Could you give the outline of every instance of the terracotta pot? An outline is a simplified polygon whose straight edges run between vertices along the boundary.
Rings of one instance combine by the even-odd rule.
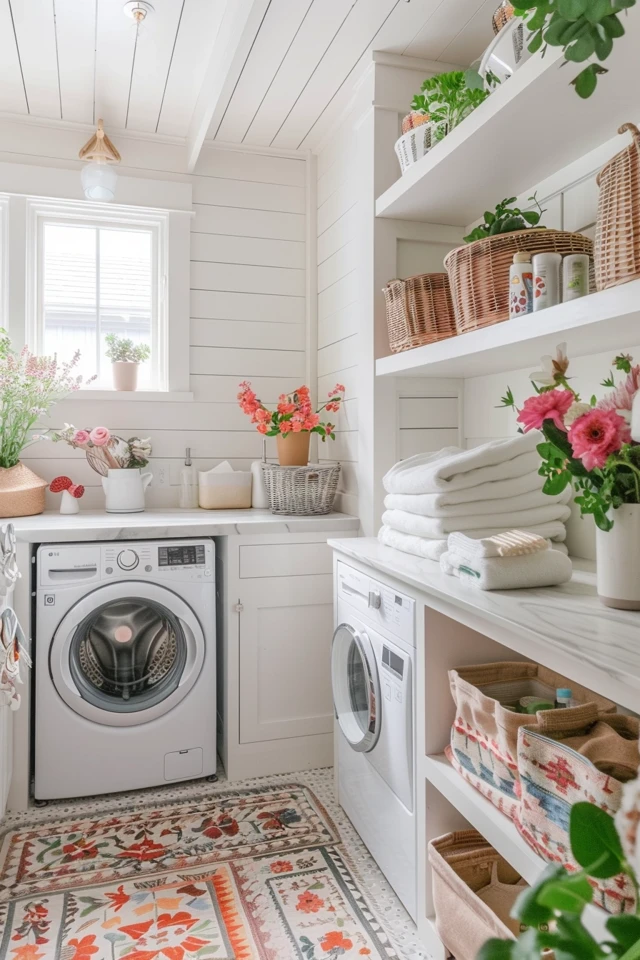
[[[609,533],[596,528],[597,591],[602,603],[612,608],[639,610],[640,606],[640,504],[623,504],[617,509],[612,509],[609,515],[615,524]]]
[[[47,482],[39,477],[21,462],[10,468],[0,468],[0,518],[10,518],[40,514],[45,510],[45,491],[47,487]]]
[[[137,381],[139,364],[135,362],[123,361],[112,362],[114,390],[119,391],[135,391],[137,388]]]
[[[285,435],[280,435],[276,437],[279,462],[281,466],[307,466],[309,458],[310,433],[304,431],[296,434],[292,433]]]

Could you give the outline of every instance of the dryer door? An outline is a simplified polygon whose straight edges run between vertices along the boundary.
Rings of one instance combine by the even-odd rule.
[[[165,714],[184,698],[197,680],[205,655],[204,635],[196,616],[189,606],[170,589],[141,581],[103,586],[83,597],[64,617],[54,634],[49,651],[50,672],[57,692],[76,713],[95,722],[113,726],[128,726],[145,723]]]
[[[338,626],[334,634],[332,648],[332,686],[335,711],[342,733],[352,748],[359,752],[369,752],[374,748],[380,735],[381,705],[378,672],[374,653],[370,640],[364,631],[358,631],[351,624],[343,623]]]

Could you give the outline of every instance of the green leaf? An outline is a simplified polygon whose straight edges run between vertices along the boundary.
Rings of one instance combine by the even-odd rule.
[[[481,948],[477,955],[476,960],[511,960],[517,942],[511,940],[507,941],[494,938],[487,941]]]
[[[595,53],[596,36],[591,27],[588,32],[584,32],[565,49],[564,53],[567,60],[571,62],[583,62]]]
[[[583,99],[589,98],[595,90],[597,85],[597,77],[591,65],[580,72],[572,82],[578,95]]]
[[[553,474],[552,476],[548,476],[542,488],[545,495],[556,496],[563,492],[569,484],[572,476],[568,470],[565,470],[560,473]]]
[[[560,46],[564,45],[564,32],[569,28],[573,27],[572,23],[555,13],[549,24],[544,32],[544,41],[552,46]]]
[[[584,12],[585,19],[592,23],[598,23],[605,17],[613,13],[613,9],[610,0],[590,0]]]
[[[565,20],[572,21],[576,21],[585,13],[586,9],[589,4],[588,0],[557,0],[557,8],[559,13]]]
[[[464,72],[464,78],[466,86],[470,90],[479,90],[484,91],[485,87],[485,82],[483,78],[476,69],[470,68]]]
[[[518,897],[512,909],[512,916],[518,919],[529,927],[537,927],[541,924],[549,922],[554,916],[553,911],[548,907],[538,902],[538,895],[547,883],[556,881],[567,875],[564,868],[556,864],[550,864],[544,870],[535,884],[525,889]]]
[[[586,904],[590,903],[593,898],[593,889],[584,874],[566,875],[558,881],[548,883],[540,892],[538,896],[538,903],[556,910],[573,914],[580,914]]]
[[[528,49],[531,53],[535,53],[541,48],[543,41],[543,32],[540,28],[533,36],[528,45]]]
[[[590,876],[600,879],[606,879],[621,873],[624,856],[620,840],[612,817],[597,806],[586,802],[577,802],[570,809],[570,841],[572,853],[578,863]]]
[[[536,211],[523,211],[521,215],[529,224],[533,225],[537,225],[540,219],[540,214]]]
[[[595,45],[595,53],[599,60],[605,60],[611,54],[613,47],[613,39],[607,35],[603,37],[599,36],[596,40]]]
[[[601,20],[602,25],[609,36],[614,39],[622,37],[625,33],[624,27],[616,13]]]
[[[484,219],[486,224],[491,225],[496,219],[496,218],[495,214],[489,211],[485,211],[484,215]]]
[[[525,228],[527,226],[523,221],[521,216],[512,216],[505,219],[502,224],[501,233],[514,232]]]
[[[625,949],[630,948],[640,941],[640,917],[627,914],[608,918],[606,924],[606,928]]]

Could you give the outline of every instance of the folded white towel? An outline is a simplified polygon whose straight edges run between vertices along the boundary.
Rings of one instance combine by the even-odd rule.
[[[472,487],[482,483],[508,479],[536,472],[539,466],[540,458],[535,448],[543,436],[535,430],[506,440],[498,440],[467,450],[450,447],[431,454],[420,454],[397,463],[383,478],[384,489],[389,493],[436,493]]]
[[[435,509],[478,501],[493,500],[500,500],[514,497],[540,490],[544,479],[537,473],[540,461],[537,454],[525,454],[526,462],[531,464],[531,470],[523,475],[504,480],[500,479],[482,483],[467,488],[448,490],[444,492],[432,494],[406,494],[406,496],[418,496],[428,498]],[[520,459],[516,458],[520,464]]]
[[[570,485],[557,496],[548,496],[542,492],[542,477],[536,476],[538,489],[519,495],[502,499],[497,503],[495,499],[483,500],[479,497],[476,501],[446,505],[437,503],[445,495],[423,494],[387,494],[384,501],[385,508],[389,510],[400,510],[404,512],[423,516],[440,518],[447,517],[466,517],[487,514],[519,511],[557,504],[567,504],[571,498],[572,490]]]
[[[479,516],[434,518],[417,515],[398,510],[388,510],[383,513],[382,520],[383,524],[406,534],[435,539],[447,538],[450,533],[460,531],[467,532],[482,529],[489,529],[491,533],[517,528],[530,530],[532,526],[555,521],[565,522],[569,518],[571,511],[567,505],[558,503],[526,510],[477,515]]]
[[[551,586],[564,583],[571,579],[572,565],[569,557],[556,550],[548,550],[524,556],[499,558],[476,558],[472,563],[452,551],[445,552],[440,559],[440,566],[445,573],[455,576],[483,590],[501,590]]]
[[[437,561],[447,550],[447,539],[438,540],[422,538],[405,534],[386,526],[382,526],[379,531],[378,536],[380,543],[406,553],[425,559]]]
[[[491,537],[477,539],[460,532],[452,532],[448,538],[448,550],[457,556],[472,562],[478,559],[523,555],[548,550],[550,546],[550,541],[536,534],[519,530],[512,530],[495,534]]]

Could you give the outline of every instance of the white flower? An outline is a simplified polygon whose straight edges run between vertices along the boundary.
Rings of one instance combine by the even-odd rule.
[[[557,375],[564,377],[567,371],[569,364],[566,352],[566,343],[562,343],[557,346],[555,358],[545,354],[541,359],[541,370],[532,372],[529,376],[532,381],[537,384],[547,386],[553,386],[557,381]]]
[[[569,408],[564,417],[564,423],[567,430],[578,418],[592,409],[590,405],[584,402],[574,401]]]
[[[132,457],[136,460],[147,460],[151,454],[152,447],[151,446],[150,438],[140,439],[142,438],[133,438],[129,444]]]

